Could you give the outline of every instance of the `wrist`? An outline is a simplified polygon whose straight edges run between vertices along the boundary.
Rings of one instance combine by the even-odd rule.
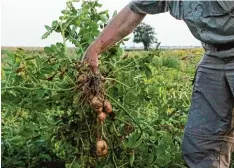
[[[101,46],[99,45],[98,44],[96,41],[92,43],[88,48],[88,50],[92,52],[92,53],[96,53],[97,55],[101,53]]]

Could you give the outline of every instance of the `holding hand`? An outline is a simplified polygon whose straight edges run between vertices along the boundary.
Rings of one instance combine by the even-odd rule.
[[[97,73],[98,71],[98,54],[100,53],[98,53],[96,48],[92,46],[90,46],[86,51],[83,57],[83,61],[88,63],[92,72]]]

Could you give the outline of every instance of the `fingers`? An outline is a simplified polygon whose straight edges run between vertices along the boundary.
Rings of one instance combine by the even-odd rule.
[[[85,63],[87,63],[89,66],[92,72],[96,74],[98,73],[98,59],[94,57],[88,57],[86,54],[83,58],[82,62]]]
[[[97,74],[98,72],[98,66],[91,66],[90,64],[90,68],[93,73]]]
[[[82,62],[84,62],[88,63],[90,68],[93,73],[97,74],[98,72],[98,55],[95,50],[93,50],[90,48],[89,50],[88,48],[84,55],[82,59]]]
[[[98,71],[98,59],[96,57],[88,59],[88,61],[90,68],[92,72],[97,73]]]

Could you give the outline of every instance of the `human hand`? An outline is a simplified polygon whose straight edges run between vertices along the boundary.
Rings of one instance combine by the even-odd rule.
[[[90,46],[86,51],[83,57],[83,62],[89,63],[87,64],[89,65],[92,72],[97,73],[98,71],[98,54],[97,49],[94,48],[96,47],[92,47]]]

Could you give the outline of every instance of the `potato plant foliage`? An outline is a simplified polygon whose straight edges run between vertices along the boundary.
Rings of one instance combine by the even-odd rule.
[[[58,20],[53,21],[51,26],[45,26],[47,31],[42,38],[46,38],[53,32],[60,33],[63,38],[63,43],[57,43],[45,48],[42,54],[28,52],[21,49],[14,51],[2,51],[5,56],[2,67],[2,157],[2,164],[5,168],[36,167],[47,167],[86,168],[98,167],[102,168],[123,167],[145,167],[149,168],[166,167],[180,168],[185,166],[181,156],[180,148],[182,135],[190,100],[192,73],[162,66],[158,63],[160,51],[147,52],[141,55],[124,55],[119,43],[108,50],[100,56],[100,73],[105,79],[102,87],[105,98],[109,100],[113,107],[113,115],[108,115],[103,125],[96,122],[97,114],[83,99],[78,80],[81,74],[92,75],[81,62],[84,51],[106,25],[109,19],[108,11],[100,11],[101,4],[96,1],[87,1],[77,2],[69,1]],[[99,157],[96,152],[96,146],[99,136],[106,141],[108,148],[108,155]],[[70,55],[66,45],[69,41],[77,47],[74,55]],[[81,7],[75,8],[76,3]]]

